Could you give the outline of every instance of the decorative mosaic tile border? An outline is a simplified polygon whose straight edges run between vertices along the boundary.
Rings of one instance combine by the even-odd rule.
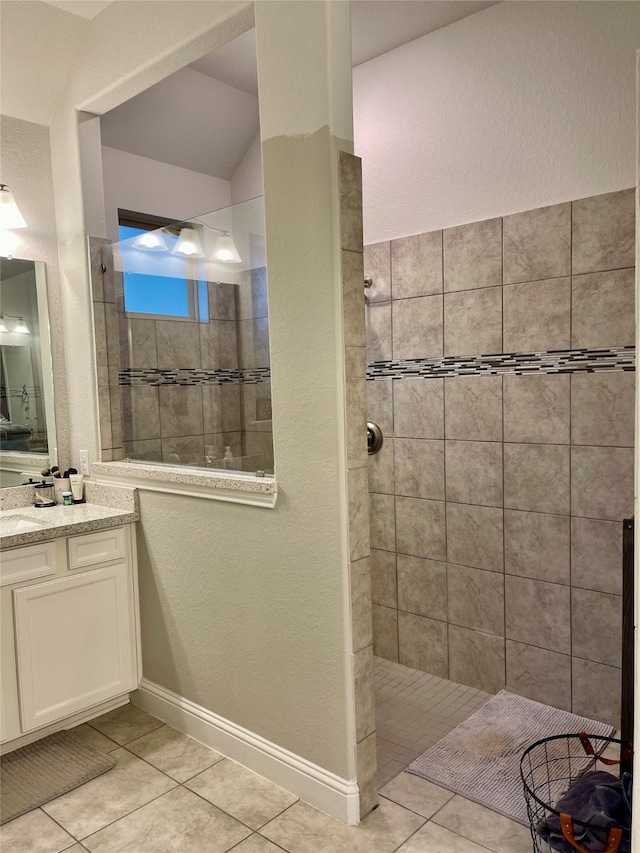
[[[178,385],[186,386],[243,384],[250,385],[264,382],[270,379],[270,367],[265,367],[250,369],[220,369],[208,370],[200,368],[184,368],[163,370],[156,368],[124,368],[119,371],[119,386],[145,386]]]
[[[563,350],[553,351],[478,355],[474,356],[395,360],[373,362],[367,365],[367,377],[369,381],[420,377],[424,379],[459,376],[494,375],[523,375],[531,373],[565,373],[610,371],[614,370],[635,371],[635,346],[625,347]]]

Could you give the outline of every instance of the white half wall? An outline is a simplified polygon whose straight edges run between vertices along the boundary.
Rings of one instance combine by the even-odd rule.
[[[363,159],[364,244],[420,233],[633,186],[635,182],[635,53],[640,44],[640,2],[502,2],[354,68],[354,152]]]
[[[231,205],[231,182],[112,148],[103,145],[102,158],[107,238],[115,242],[118,238],[118,208],[179,220],[187,219]]]

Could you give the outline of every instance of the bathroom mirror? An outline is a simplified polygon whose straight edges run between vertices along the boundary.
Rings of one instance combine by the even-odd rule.
[[[56,462],[56,446],[53,389],[53,377],[47,297],[45,263],[14,258],[0,258],[0,486],[13,486],[22,483],[22,472],[36,472]]]

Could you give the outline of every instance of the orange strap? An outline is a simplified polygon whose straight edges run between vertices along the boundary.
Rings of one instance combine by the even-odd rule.
[[[587,755],[592,755],[603,764],[608,766],[619,765],[623,761],[627,763],[631,762],[633,751],[632,744],[627,744],[623,751],[621,760],[609,759],[596,755],[588,736],[585,732],[580,732],[578,735],[584,750]]]
[[[566,841],[570,843],[580,853],[591,853],[583,846],[575,841],[573,830],[572,820],[570,816],[566,814],[561,814],[560,818],[563,835]],[[617,853],[622,837],[622,830],[619,828],[612,828],[609,832],[608,838],[603,853]]]

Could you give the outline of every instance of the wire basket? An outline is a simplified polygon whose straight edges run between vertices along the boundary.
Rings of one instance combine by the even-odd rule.
[[[554,853],[558,850],[575,850],[584,853],[622,853],[630,850],[630,829],[610,829],[576,820],[556,810],[555,805],[573,783],[585,773],[595,769],[598,762],[608,765],[630,766],[633,746],[615,738],[579,733],[553,736],[533,743],[523,754],[520,767],[533,845],[533,853]],[[540,836],[538,829],[552,814],[559,818],[564,838],[564,847],[554,847]],[[617,743],[621,748],[621,762],[600,757],[606,748]],[[574,836],[580,837],[586,828],[591,839],[588,847],[581,846]]]

